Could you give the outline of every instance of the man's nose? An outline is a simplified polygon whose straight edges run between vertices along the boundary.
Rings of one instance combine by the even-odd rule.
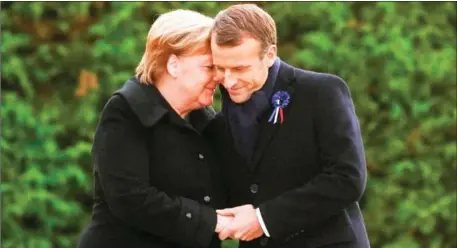
[[[235,85],[237,80],[236,79],[229,71],[225,71],[222,85],[227,89],[229,89]]]

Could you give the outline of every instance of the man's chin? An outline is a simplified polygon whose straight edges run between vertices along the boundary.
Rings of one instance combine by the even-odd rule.
[[[248,99],[249,101],[249,97],[247,97],[240,95],[230,95],[230,99],[233,100],[231,101],[237,104],[241,104],[247,101]]]

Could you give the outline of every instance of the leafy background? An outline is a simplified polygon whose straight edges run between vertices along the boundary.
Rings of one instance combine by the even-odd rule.
[[[366,151],[369,175],[367,190],[361,203],[372,246],[394,248],[412,247],[450,248],[456,245],[456,138],[457,134],[456,111],[456,4],[448,2],[257,2],[278,22],[279,54],[282,59],[298,67],[337,74],[348,82],[361,124]],[[149,27],[160,13],[180,8],[197,10],[211,16],[232,3],[226,2],[148,2],[2,2],[1,7],[1,99],[1,142],[2,248],[74,247],[79,234],[90,219],[92,185],[90,157],[89,153],[100,110],[113,91],[121,86],[132,74],[141,57]],[[217,92],[215,107],[220,108],[220,97]],[[235,247],[236,242],[224,242],[225,247]]]

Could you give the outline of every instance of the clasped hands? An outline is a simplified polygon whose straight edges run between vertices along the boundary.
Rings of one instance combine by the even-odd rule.
[[[248,204],[232,208],[229,208],[220,210],[216,210],[217,216],[217,220],[216,231],[219,235],[219,240],[224,240],[229,237],[233,239],[245,241],[250,241],[259,237],[263,235],[263,231],[256,214],[256,211],[252,205]]]

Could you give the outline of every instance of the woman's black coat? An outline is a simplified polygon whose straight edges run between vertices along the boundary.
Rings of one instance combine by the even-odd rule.
[[[94,183],[94,202],[92,221],[82,234],[79,243],[79,248],[101,248],[184,247],[220,247],[220,242],[214,232],[216,224],[216,216],[215,209],[224,207],[226,202],[221,186],[218,160],[201,131],[215,115],[214,110],[207,108],[191,112],[187,122],[176,114],[154,86],[141,85],[136,78],[132,78],[118,91],[109,100],[103,110],[96,133],[93,147]]]

